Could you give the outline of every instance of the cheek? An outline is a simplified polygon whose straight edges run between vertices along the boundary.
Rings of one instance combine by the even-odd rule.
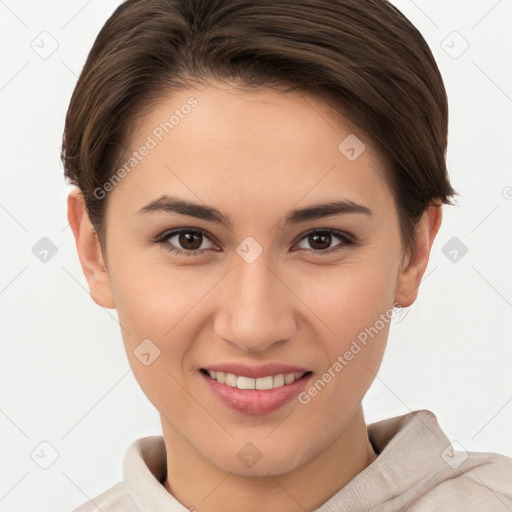
[[[119,316],[126,324],[131,326],[139,335],[148,336],[152,335],[161,338],[166,334],[170,333],[174,327],[200,299],[202,286],[198,287],[198,277],[194,275],[194,271],[181,268],[171,268],[170,264],[166,263],[164,255],[159,254],[155,257],[140,259],[119,257],[114,264],[115,271],[111,278],[111,283],[116,306]]]
[[[178,385],[171,377],[181,375],[183,361],[187,353],[193,333],[187,333],[187,326],[195,312],[194,307],[205,292],[202,287],[194,288],[191,274],[174,269],[173,273],[159,258],[159,262],[148,259],[143,262],[119,255],[113,265],[114,271],[111,277],[111,284],[122,333],[126,353],[134,374],[142,388],[153,403],[160,390],[171,389]]]
[[[127,261],[117,266],[112,285],[126,353],[134,375],[144,393],[157,409],[162,413],[167,410],[184,411],[194,405],[187,394],[183,392],[183,381],[184,361],[195,335],[188,328],[195,312],[194,307],[205,293],[204,286],[196,288],[191,280],[191,274],[174,269],[172,274],[161,261],[157,263],[146,263],[139,267],[136,261]]]
[[[319,318],[323,326],[322,331],[342,342],[354,338],[364,329],[371,326],[392,307],[395,294],[396,271],[395,264],[390,261],[388,265],[378,257],[372,260],[360,258],[357,262],[346,263],[335,267],[321,269],[316,276],[310,276],[306,279],[298,279],[294,290]]]
[[[344,405],[330,413],[335,417],[350,413],[360,402],[374,379],[380,365],[385,348],[391,321],[395,313],[393,307],[395,274],[392,261],[387,266],[378,257],[373,261],[360,259],[358,263],[344,265],[319,273],[314,286],[309,286],[304,282],[298,293],[320,320],[318,330],[320,334],[318,347],[322,353],[322,367],[312,388],[307,389],[302,403],[315,403],[319,406],[329,407],[329,403],[335,402]]]

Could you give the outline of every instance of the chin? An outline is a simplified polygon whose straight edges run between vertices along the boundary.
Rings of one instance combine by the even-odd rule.
[[[304,445],[305,441],[301,441],[299,446],[284,446],[280,444],[279,449],[267,440],[267,443],[257,442],[253,443],[249,441],[243,444],[241,448],[237,448],[236,452],[234,456],[226,456],[226,453],[221,454],[219,453],[217,458],[213,453],[210,462],[223,471],[230,473],[237,476],[252,477],[267,477],[270,475],[276,476],[282,474],[290,473],[308,461],[307,454],[304,450]]]

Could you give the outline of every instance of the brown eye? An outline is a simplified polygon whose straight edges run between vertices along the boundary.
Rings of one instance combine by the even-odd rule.
[[[323,250],[328,249],[332,241],[332,235],[328,233],[317,233],[319,232],[309,235],[308,236],[308,240],[311,246],[315,249],[319,250]]]
[[[344,233],[334,230],[326,229],[328,230],[316,230],[308,233],[301,239],[301,243],[304,239],[310,247],[299,247],[306,250],[311,253],[318,253],[318,254],[334,252],[354,243],[353,239]],[[333,247],[330,246],[336,239],[342,241]]]
[[[202,235],[198,233],[181,232],[177,235],[178,239],[178,243],[186,250],[195,250],[199,249],[202,243]]]
[[[183,254],[189,256],[202,254],[213,246],[209,238],[202,231],[187,229],[183,229],[166,233],[157,241],[165,246],[165,248],[172,252]],[[211,245],[204,246],[204,241],[209,241]]]

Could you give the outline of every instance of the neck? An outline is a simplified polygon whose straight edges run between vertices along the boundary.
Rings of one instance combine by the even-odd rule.
[[[362,409],[359,407],[344,431],[328,447],[304,464],[287,473],[265,477],[248,477],[225,472],[217,467],[204,457],[167,423],[162,422],[164,436],[167,452],[167,476],[164,483],[166,490],[185,506],[205,512],[214,512],[220,510],[224,512],[233,512],[242,510],[248,512],[264,510],[270,512],[302,512],[320,507],[353,478],[377,458],[369,439]]]

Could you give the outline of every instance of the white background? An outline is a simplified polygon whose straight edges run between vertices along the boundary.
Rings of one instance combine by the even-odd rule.
[[[161,433],[158,415],[139,388],[127,363],[115,310],[102,309],[90,299],[66,216],[67,187],[59,157],[65,113],[78,75],[99,30],[120,2],[112,0],[27,1],[1,0],[0,5],[0,34],[3,51],[0,75],[1,129],[1,166],[0,211],[2,255],[0,270],[1,381],[0,426],[2,432],[1,455],[0,510],[68,511],[122,480],[121,461],[130,442],[140,437]],[[445,207],[443,225],[434,246],[417,302],[394,321],[381,370],[364,402],[368,423],[422,408],[433,410],[447,436],[469,451],[495,451],[512,457],[512,313],[512,175],[511,171],[512,117],[512,0],[402,0],[393,2],[416,25],[430,45],[444,77],[450,108],[448,166],[453,185],[460,195],[456,206]],[[47,469],[40,468],[30,455],[45,440],[58,452],[58,459]],[[44,30],[58,42],[58,49],[45,60],[30,47]],[[57,252],[46,264],[37,259],[31,249],[44,236],[56,245]],[[466,254],[453,263],[441,250],[455,236],[469,248]],[[456,58],[464,43],[455,31],[470,44],[467,50]],[[51,449],[43,445],[45,457],[51,457]]]

